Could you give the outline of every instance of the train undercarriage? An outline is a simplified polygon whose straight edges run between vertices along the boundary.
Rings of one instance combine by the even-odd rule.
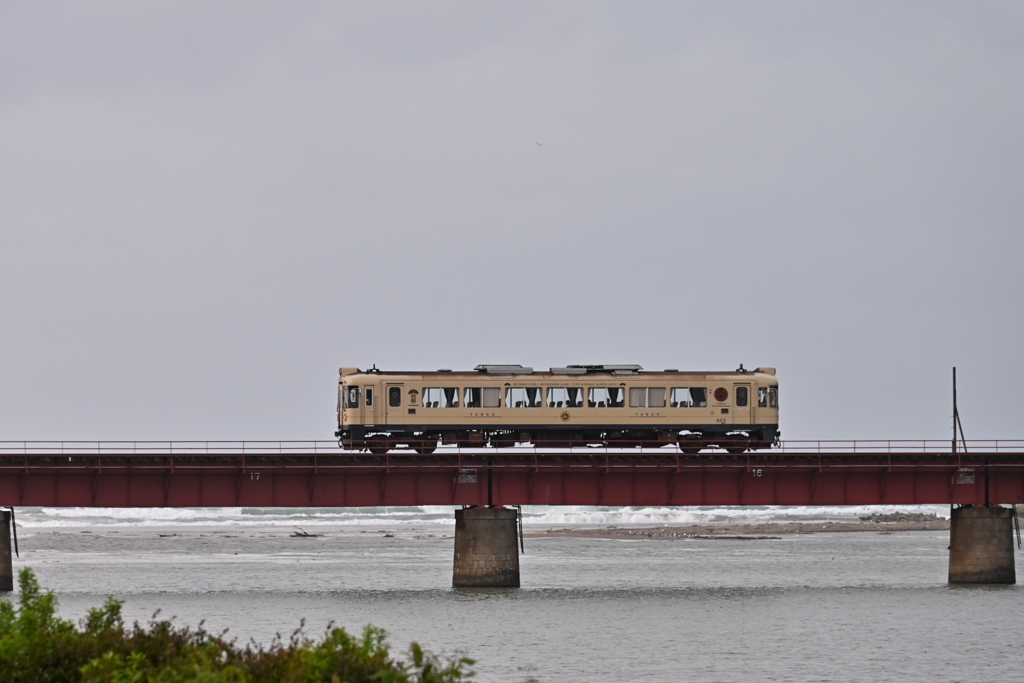
[[[339,444],[343,449],[383,454],[393,450],[411,449],[420,454],[432,454],[439,445],[453,445],[462,448],[506,448],[531,444],[538,449],[567,449],[577,447],[648,448],[675,447],[685,454],[696,454],[703,450],[720,448],[732,453],[771,448],[778,441],[778,428],[774,425],[733,426],[728,432],[717,429],[649,429],[561,430],[539,429],[444,430],[375,431],[371,429],[338,431]]]

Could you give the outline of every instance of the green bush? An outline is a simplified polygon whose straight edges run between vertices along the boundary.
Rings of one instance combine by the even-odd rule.
[[[321,640],[311,640],[298,629],[287,643],[278,638],[268,647],[249,645],[243,648],[202,628],[179,627],[167,620],[154,620],[145,628],[137,623],[126,629],[121,616],[122,601],[109,597],[102,608],[93,608],[78,626],[57,616],[57,601],[52,592],[42,590],[32,570],[25,568],[19,574],[20,595],[17,607],[9,601],[0,600],[0,669],[4,683],[362,683],[451,683],[467,679],[473,659],[457,658],[443,661],[412,643],[408,663],[391,658],[384,630],[368,625],[360,638],[340,628],[330,628]]]

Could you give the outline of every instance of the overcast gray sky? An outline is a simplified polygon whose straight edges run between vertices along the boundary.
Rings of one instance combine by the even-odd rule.
[[[25,3],[0,1],[0,439],[332,438],[338,366],[396,369],[466,368],[482,362],[548,366],[575,363],[638,363],[649,369],[777,366],[781,388],[784,438],[949,438],[951,365],[959,366],[962,416],[968,438],[1024,438],[1024,268],[1024,4],[1017,2],[705,2],[325,3],[181,2]]]

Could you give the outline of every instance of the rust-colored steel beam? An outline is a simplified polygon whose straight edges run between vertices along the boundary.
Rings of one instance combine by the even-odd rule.
[[[655,505],[812,505],[1024,503],[1024,451],[972,454],[888,452],[767,452],[687,455],[671,450],[598,450],[592,453],[514,449],[495,451],[452,449],[427,456],[404,451],[385,455],[293,450],[284,453],[225,451],[180,454],[147,450],[145,455],[42,452],[0,454],[0,506],[111,507],[306,506],[325,507],[519,504],[648,506]]]

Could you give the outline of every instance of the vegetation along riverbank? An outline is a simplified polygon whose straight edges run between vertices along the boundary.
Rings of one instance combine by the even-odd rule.
[[[442,660],[412,643],[407,661],[392,656],[383,630],[369,625],[358,638],[341,628],[329,628],[321,639],[307,638],[299,627],[286,642],[279,638],[266,647],[252,643],[242,648],[223,634],[211,634],[200,626],[195,629],[155,618],[147,625],[125,626],[121,614],[122,602],[110,597],[102,607],[93,608],[79,624],[58,617],[56,595],[41,588],[32,570],[26,567],[19,574],[20,595],[17,604],[0,598],[0,670],[4,683],[140,683],[144,682],[179,683],[199,681],[206,683],[296,683],[300,682],[349,683],[452,683],[468,680],[473,660],[463,657]]]

